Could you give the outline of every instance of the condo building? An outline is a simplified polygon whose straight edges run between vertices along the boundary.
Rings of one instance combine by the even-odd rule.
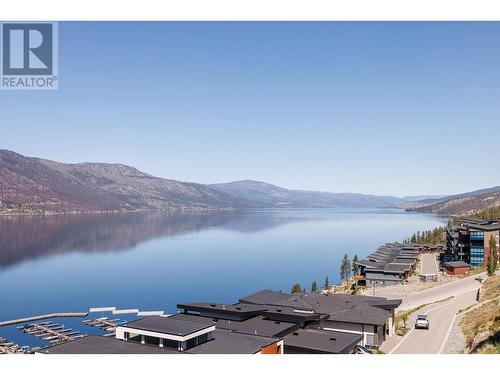
[[[442,263],[460,261],[468,264],[472,267],[478,267],[487,263],[490,252],[489,244],[491,236],[495,239],[497,250],[499,244],[500,224],[500,220],[480,220],[462,219],[458,224],[447,229],[447,245],[446,252],[441,256]]]

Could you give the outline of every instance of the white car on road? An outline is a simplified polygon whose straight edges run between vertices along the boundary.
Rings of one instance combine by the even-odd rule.
[[[427,315],[417,315],[417,316],[415,324],[415,328],[418,328],[429,329],[429,320]]]

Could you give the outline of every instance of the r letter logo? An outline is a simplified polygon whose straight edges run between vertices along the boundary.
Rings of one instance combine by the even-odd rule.
[[[57,23],[17,23],[5,22],[0,24],[1,28],[1,41],[2,45],[1,52],[1,89],[57,89],[58,85],[57,42]]]

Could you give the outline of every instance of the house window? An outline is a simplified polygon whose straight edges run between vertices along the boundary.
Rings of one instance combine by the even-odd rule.
[[[158,337],[149,336],[145,335],[147,336],[144,336],[145,342],[145,344],[159,346],[160,340]]]
[[[208,334],[206,333],[197,337],[197,343],[198,345],[206,342],[207,340],[208,342]]]
[[[178,349],[178,342],[174,340],[164,339],[164,347],[172,348],[177,349]]]
[[[193,338],[186,341],[186,349],[189,349],[197,345],[196,342],[197,344],[197,338]]]
[[[140,343],[141,341],[141,335],[139,334],[129,332],[125,332],[125,339],[128,340],[138,342]]]

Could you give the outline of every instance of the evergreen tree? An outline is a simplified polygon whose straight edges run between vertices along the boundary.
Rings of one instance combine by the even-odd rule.
[[[494,260],[492,256],[491,255],[488,257],[487,266],[487,272],[488,276],[493,276],[495,273]]]
[[[446,227],[437,227],[431,230],[427,230],[420,232],[415,233],[410,237],[406,241],[406,243],[430,243],[434,244],[446,242]]]
[[[495,271],[498,270],[498,266],[499,258],[498,249],[496,245],[496,240],[493,241],[495,241],[494,252],[493,251],[494,259],[494,265]]]
[[[360,268],[358,264],[357,265],[358,260],[359,260],[357,255],[354,255],[352,262],[352,272],[353,276],[358,276],[360,273]]]
[[[318,291],[317,285],[316,281],[313,281],[311,288],[311,293],[317,293]]]
[[[302,292],[302,288],[301,288],[300,284],[297,283],[292,286],[291,293],[300,293]]]
[[[489,276],[493,276],[495,273],[497,269],[498,264],[497,253],[497,249],[495,236],[490,236],[489,242],[489,246],[490,252],[488,258],[487,267],[487,271]]]
[[[325,281],[323,289],[325,290],[329,290],[330,288],[329,280],[328,275],[326,275],[325,280]]]
[[[350,277],[351,271],[351,264],[349,258],[347,254],[345,254],[341,263],[341,265],[340,276],[342,280],[346,280]]]
[[[491,220],[496,219],[500,217],[500,206],[496,206],[498,207],[491,207],[487,209],[480,211],[477,212],[472,215],[472,218],[476,218],[484,220]]]

